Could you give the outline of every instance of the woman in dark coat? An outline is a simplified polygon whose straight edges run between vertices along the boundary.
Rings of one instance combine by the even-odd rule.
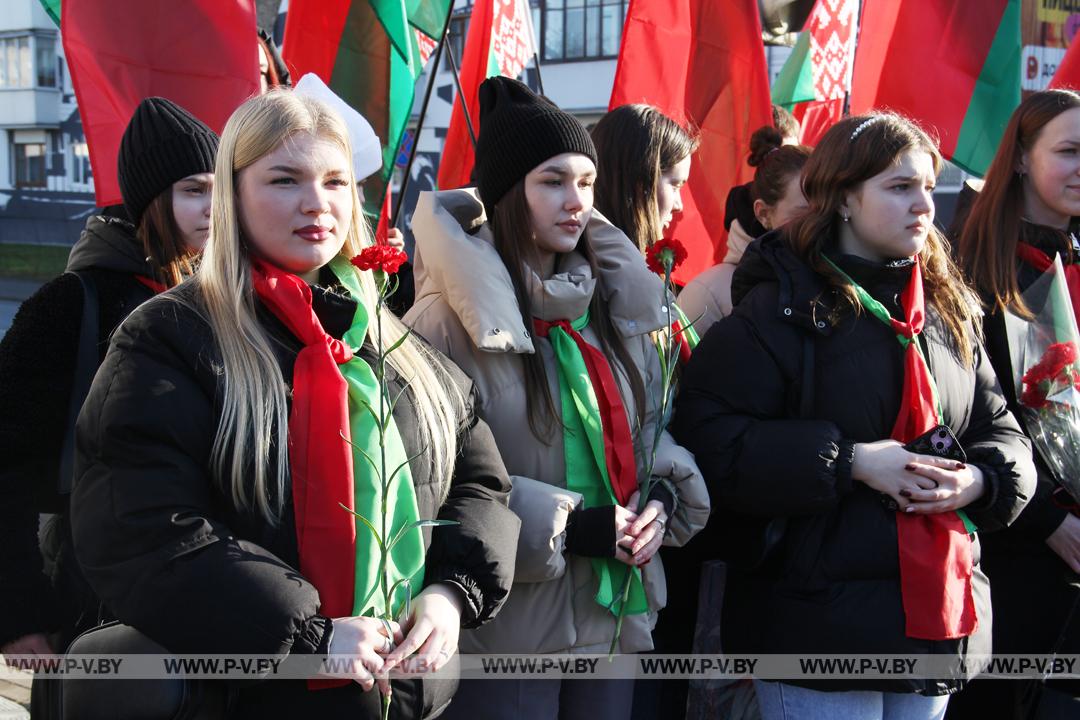
[[[226,124],[219,157],[211,237],[197,277],[137,310],[117,332],[80,417],[72,520],[78,559],[89,582],[115,616],[173,652],[287,656],[341,654],[358,657],[351,682],[310,691],[303,680],[281,680],[236,688],[231,717],[377,717],[380,704],[373,680],[416,653],[430,669],[443,666],[456,651],[459,629],[490,620],[505,599],[512,579],[518,520],[507,507],[509,481],[487,427],[472,414],[470,384],[449,361],[412,336],[387,311],[376,321],[376,280],[348,262],[367,244],[343,121],[322,104],[281,89],[245,102]],[[379,432],[363,405],[379,406],[374,346],[380,333],[385,346],[403,340],[385,365],[392,398],[405,389],[387,427],[388,472],[405,463],[390,483],[388,509],[380,516],[382,483],[362,454],[380,457]],[[449,702],[453,684],[412,679],[394,682],[392,713],[403,718],[427,717]],[[355,508],[377,527],[389,521],[385,537],[404,531],[387,567],[393,581],[405,580],[385,603],[372,532],[338,505]],[[410,523],[435,518],[453,522],[424,533]],[[387,605],[402,625],[377,621]],[[411,611],[397,615],[410,586]]]
[[[0,653],[25,655],[63,651],[77,633],[95,625],[101,616],[99,604],[83,581],[71,553],[67,512],[74,452],[74,422],[93,375],[104,356],[112,332],[133,309],[190,272],[189,259],[202,248],[207,233],[217,135],[202,122],[166,98],[146,98],[135,110],[120,143],[119,178],[125,208],[110,208],[110,213],[91,216],[70,254],[65,273],[44,285],[22,304],[0,347],[0,544]],[[45,532],[44,562],[38,539],[39,512],[54,514]],[[45,693],[34,692],[35,710]]]
[[[968,521],[986,533],[1012,523],[1033,491],[1034,472],[1028,443],[1010,414],[975,332],[976,303],[951,263],[933,220],[932,192],[941,159],[933,142],[909,121],[894,115],[870,115],[842,120],[826,134],[805,167],[803,187],[810,208],[805,216],[752,244],[733,281],[734,313],[711,328],[689,363],[673,421],[677,439],[691,449],[707,478],[715,505],[746,530],[738,542],[759,552],[730,568],[722,613],[724,649],[730,653],[931,654],[957,659],[989,650],[991,617],[987,581],[979,569],[979,542]],[[754,681],[763,717],[940,718],[960,679],[837,680],[820,684],[804,678],[781,682]],[[909,451],[903,446],[940,424],[948,425],[966,453],[966,462]]]
[[[1058,255],[1069,273],[1080,259],[1080,246],[1073,231],[1080,212],[1080,95],[1063,89],[1033,93],[1015,110],[958,240],[960,261],[984,302],[986,313],[983,324],[988,356],[997,372],[1011,411],[1020,414],[1006,322],[1025,323],[1026,310],[1020,295],[1042,276],[1045,265]],[[1078,509],[1037,453],[1038,485],[1034,496],[1010,530],[987,539],[982,564],[990,578],[995,612],[993,652],[1004,654],[1080,653],[1080,518]],[[1012,718],[1034,717],[1046,686],[1073,696],[1080,695],[1078,682],[1027,680],[990,680],[977,682],[957,698],[949,717],[983,717],[1005,713]]]

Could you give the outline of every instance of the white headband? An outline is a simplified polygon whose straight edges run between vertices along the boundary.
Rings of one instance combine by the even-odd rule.
[[[857,126],[849,138],[849,142],[854,142],[861,132],[866,128],[884,117],[881,115],[876,115],[870,117]]]

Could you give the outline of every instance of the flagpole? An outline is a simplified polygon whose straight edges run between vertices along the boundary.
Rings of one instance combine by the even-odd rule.
[[[540,45],[539,45],[532,20],[531,5],[528,0],[521,0],[524,4],[524,11],[529,26],[529,30],[533,44],[534,51],[533,56],[534,66],[537,77],[537,82],[539,94],[546,96],[542,79],[540,57]]]
[[[413,142],[405,168],[402,181],[389,223],[389,227],[395,227],[402,205],[406,189],[411,177],[411,168],[414,162],[420,140],[420,134],[426,114],[446,41],[455,3],[451,2],[439,43],[430,65],[429,76],[419,114]]]
[[[468,105],[461,86],[457,65],[452,52],[449,52],[448,58],[459,101],[460,101],[473,149],[475,154],[477,142],[473,124],[469,112]]]
[[[863,7],[863,0],[858,0],[858,7],[856,15],[855,22],[853,45],[850,60],[850,71],[844,98],[842,113],[842,117],[847,117],[850,113],[850,107],[851,91],[853,84],[855,62],[855,56],[857,49],[861,32],[861,19]]]
[[[546,96],[541,73],[541,68],[539,56],[539,51],[533,53],[534,64],[534,68],[536,72],[539,94]]]

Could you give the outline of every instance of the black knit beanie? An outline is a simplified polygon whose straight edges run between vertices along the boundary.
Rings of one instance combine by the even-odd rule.
[[[150,97],[142,101],[136,109],[121,139],[118,161],[118,179],[125,206],[134,224],[138,225],[145,210],[154,199],[174,183],[190,175],[214,172],[214,165],[219,139],[216,133],[186,110],[166,98]]]
[[[500,76],[487,78],[479,87],[479,135],[477,139],[475,170],[479,193],[489,216],[495,204],[521,179],[545,160],[567,152],[585,154],[596,164],[597,154],[591,137],[579,121],[546,98],[535,94],[523,82]]]

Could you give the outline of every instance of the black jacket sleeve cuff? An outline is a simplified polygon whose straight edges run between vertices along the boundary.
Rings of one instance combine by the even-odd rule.
[[[664,517],[670,519],[674,513],[676,506],[676,499],[670,488],[662,482],[656,482],[650,491],[648,497],[649,501],[655,500],[660,501],[664,508]]]
[[[480,620],[484,607],[484,597],[482,588],[468,572],[461,568],[441,567],[431,574],[425,577],[425,587],[441,583],[453,588],[459,592],[462,603],[460,626],[464,629],[469,629],[477,627],[481,624]]]
[[[844,439],[838,442],[838,449],[836,461],[836,484],[837,494],[841,495],[849,493],[853,488],[852,465],[853,467],[855,441]]]
[[[298,637],[291,648],[291,654],[310,654],[324,656],[329,654],[329,650],[333,635],[333,619],[320,615],[316,615],[306,621]]]
[[[569,517],[567,523],[565,548],[568,553],[585,557],[594,557],[611,558],[615,557],[615,541],[614,537],[615,517],[615,505],[573,510]]]

